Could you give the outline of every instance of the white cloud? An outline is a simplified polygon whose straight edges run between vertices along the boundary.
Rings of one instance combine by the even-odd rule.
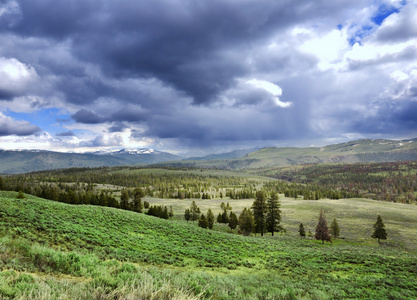
[[[278,98],[283,95],[282,94],[283,91],[282,91],[281,87],[277,85],[267,81],[255,79],[251,79],[246,82],[258,88],[260,88],[268,92],[274,96],[275,98],[275,104],[280,107],[285,108],[289,107],[293,104],[290,102],[283,102]]]
[[[38,76],[34,68],[21,62],[14,58],[10,58],[0,57],[0,91],[7,92],[14,95],[18,95],[26,91],[30,86],[38,77]]]

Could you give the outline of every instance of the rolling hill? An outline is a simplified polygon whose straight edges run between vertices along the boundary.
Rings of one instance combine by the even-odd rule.
[[[291,229],[289,233],[272,237],[249,237],[200,228],[195,224],[179,220],[166,220],[118,209],[86,205],[72,205],[50,201],[28,195],[26,199],[16,199],[16,193],[0,191],[0,246],[1,252],[0,269],[0,299],[58,299],[58,294],[61,299],[302,299],[401,299],[417,297],[415,253],[407,251],[398,243],[403,235],[405,243],[414,239],[415,211],[413,207],[362,199],[341,201],[283,201],[283,224]],[[311,229],[316,223],[317,212],[323,207],[340,221],[342,234],[347,234],[346,239],[334,240],[332,245],[309,239],[301,239],[297,236],[296,229],[301,219]],[[390,242],[379,245],[370,236],[375,217],[374,211],[380,211],[385,217]]]
[[[193,163],[195,167],[219,168],[235,170],[238,169],[251,169],[278,166],[324,163],[345,163],[368,162],[383,162],[396,161],[417,160],[417,139],[403,140],[397,141],[380,139],[379,140],[364,139],[360,140],[319,147],[306,147],[302,148],[292,147],[282,147],[278,148],[272,147],[264,148],[248,154],[241,158],[222,160],[202,160],[189,161],[189,163]]]

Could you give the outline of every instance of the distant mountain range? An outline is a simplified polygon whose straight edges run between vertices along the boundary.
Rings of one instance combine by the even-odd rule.
[[[102,151],[87,153],[66,153],[49,151],[35,150],[0,150],[0,174],[9,174],[24,173],[36,171],[64,168],[83,167],[94,167],[111,166],[128,165],[151,164],[167,161],[176,161],[182,159],[182,157],[165,152],[149,149],[141,149],[133,150],[123,149],[114,151]]]
[[[102,151],[87,153],[67,153],[37,150],[0,150],[0,174],[13,174],[52,169],[80,167],[90,167],[157,164],[164,166],[186,166],[206,168],[218,168],[234,170],[241,169],[250,169],[302,164],[325,163],[383,162],[390,161],[417,160],[417,139],[403,140],[399,141],[378,139],[379,140],[364,139],[349,142],[330,145],[322,147],[306,147],[302,148],[292,147],[280,147],[257,148],[242,150],[185,159],[176,155],[151,149],[125,149],[113,151]]]

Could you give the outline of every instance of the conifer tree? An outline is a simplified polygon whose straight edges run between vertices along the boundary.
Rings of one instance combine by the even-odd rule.
[[[16,195],[16,199],[25,199],[26,198],[25,195],[22,190],[19,190],[18,194]]]
[[[274,232],[278,232],[281,231],[282,227],[280,226],[281,218],[281,213],[279,199],[278,195],[276,192],[272,192],[271,196],[267,201],[267,209],[266,218],[267,230],[272,233],[272,236],[274,236]]]
[[[222,215],[223,214],[219,213],[217,218],[217,222],[219,223],[222,223]]]
[[[253,214],[255,221],[256,227],[256,231],[254,232],[260,232],[262,237],[266,227],[266,216],[267,210],[266,197],[264,192],[262,191],[258,191],[256,195],[256,198],[252,206]]]
[[[123,209],[128,209],[129,205],[129,195],[126,189],[125,189],[121,191],[120,206]]]
[[[193,222],[199,219],[200,211],[199,207],[196,205],[195,201],[192,201],[192,204],[190,206],[190,211],[191,219]]]
[[[323,245],[325,240],[331,242],[331,238],[327,224],[327,222],[325,218],[325,213],[322,209],[320,213],[318,225],[316,226],[315,237],[318,240],[322,240]]]
[[[334,217],[334,219],[330,227],[330,230],[333,237],[338,237],[340,233],[339,225],[338,224],[336,219]]]
[[[384,223],[383,222],[382,217],[378,214],[377,220],[375,224],[373,225],[374,231],[373,235],[372,233],[372,238],[377,238],[379,244],[381,239],[387,239],[387,234]]]
[[[255,229],[255,221],[251,210],[247,208],[244,208],[238,219],[239,229],[244,235],[250,235]]]
[[[0,190],[3,190],[4,186],[4,182],[2,177],[0,175]]]
[[[211,229],[213,228],[214,222],[214,215],[210,208],[209,208],[207,212],[207,218],[208,228]]]
[[[206,228],[208,227],[208,223],[206,218],[204,214],[201,214],[201,215],[198,222],[199,227]]]
[[[185,209],[184,217],[187,222],[191,219],[191,216],[190,209]]]
[[[305,226],[301,223],[300,222],[298,233],[299,231],[299,233],[301,237],[301,238],[305,238],[306,234],[304,227]]]
[[[238,224],[238,220],[236,214],[232,212],[230,212],[229,221],[228,225],[231,229],[232,232],[234,228],[235,230]]]

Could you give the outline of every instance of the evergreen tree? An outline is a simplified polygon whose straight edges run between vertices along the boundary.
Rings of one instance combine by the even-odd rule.
[[[208,223],[206,218],[204,214],[201,214],[201,215],[198,222],[199,227],[206,228],[208,227]]]
[[[144,201],[144,207],[145,209],[149,209],[150,205],[151,204],[147,201]]]
[[[222,223],[227,224],[229,223],[229,218],[226,208],[222,214]]]
[[[304,227],[305,226],[301,223],[300,222],[298,233],[299,231],[299,233],[301,237],[301,238],[305,238],[306,234]]]
[[[129,207],[129,195],[127,190],[125,189],[121,191],[120,206],[123,209],[128,209]]]
[[[185,212],[184,217],[187,222],[191,219],[191,216],[190,209],[185,209]]]
[[[320,213],[318,225],[316,226],[315,237],[318,240],[322,240],[323,245],[325,240],[331,242],[331,238],[327,224],[327,222],[325,218],[325,213],[322,209]]]
[[[25,199],[26,198],[25,195],[22,190],[19,190],[18,194],[16,195],[16,199]]]
[[[199,207],[196,205],[195,201],[192,201],[192,204],[190,206],[190,212],[191,218],[190,218],[193,222],[199,219],[200,211]]]
[[[0,190],[3,190],[4,186],[4,182],[2,177],[0,175]]]
[[[169,218],[172,218],[174,215],[173,208],[174,207],[170,206],[169,214]]]
[[[272,192],[271,196],[267,201],[267,209],[266,218],[267,230],[272,233],[272,236],[274,236],[274,232],[278,232],[281,231],[282,227],[280,226],[281,218],[281,213],[279,199],[278,195],[276,192]]]
[[[236,214],[232,212],[230,212],[229,220],[229,224],[228,225],[231,229],[232,232],[234,228],[235,230],[238,224],[238,220]]]
[[[223,214],[219,213],[217,218],[217,222],[219,223],[222,223],[222,215]]]
[[[262,191],[258,191],[256,195],[256,198],[252,205],[253,215],[255,220],[256,228],[255,232],[260,232],[262,237],[266,227],[266,216],[267,210],[266,197],[264,192]]]
[[[213,228],[214,220],[214,215],[210,208],[209,207],[207,214],[207,218],[208,228],[211,229]]]
[[[372,233],[372,238],[377,238],[379,244],[381,239],[387,239],[387,234],[384,223],[383,222],[382,217],[378,214],[377,220],[375,224],[373,225],[374,231],[373,235]]]
[[[243,234],[247,236],[254,232],[255,228],[255,221],[251,210],[247,208],[244,208],[238,219],[239,229]]]
[[[335,218],[334,219],[330,227],[330,231],[333,237],[338,237],[340,233],[339,225],[338,224]]]

